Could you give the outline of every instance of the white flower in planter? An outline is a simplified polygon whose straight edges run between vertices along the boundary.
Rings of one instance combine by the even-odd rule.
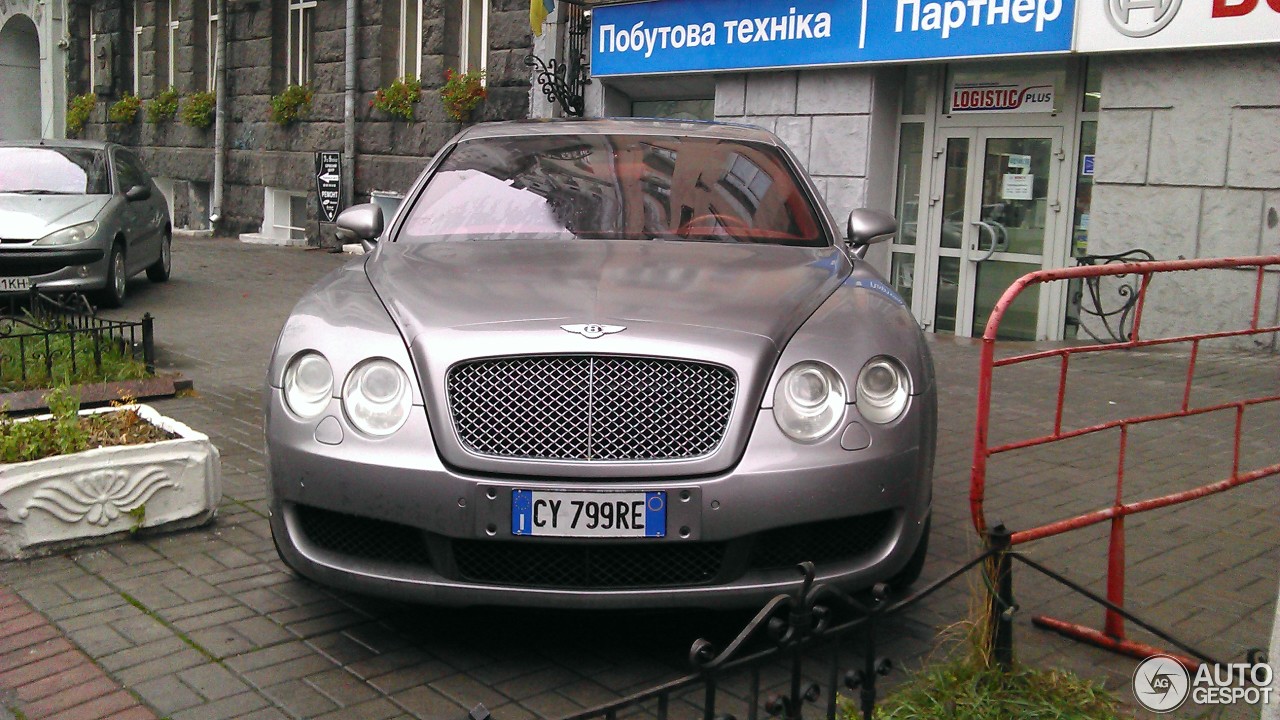
[[[220,454],[207,437],[145,405],[80,411],[81,415],[135,409],[143,420],[177,436],[172,439],[138,445],[111,446],[21,463],[0,464],[0,558],[17,558],[46,554],[69,547],[103,541],[142,528],[178,529],[203,524],[213,518],[221,497]],[[48,419],[48,415],[16,421]]]

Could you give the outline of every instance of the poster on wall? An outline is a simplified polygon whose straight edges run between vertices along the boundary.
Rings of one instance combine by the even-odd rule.
[[[834,65],[924,59],[946,59],[1070,52],[1076,0],[752,0],[655,0],[646,2],[600,5],[593,8],[591,74],[602,77],[681,72],[703,72]]]
[[[1001,194],[1002,200],[1033,200],[1034,175],[1025,173],[1008,173],[1003,175]]]

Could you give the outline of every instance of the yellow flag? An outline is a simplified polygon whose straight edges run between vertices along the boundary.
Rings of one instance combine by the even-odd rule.
[[[530,24],[533,34],[540,37],[542,33],[542,26],[549,13],[548,3],[543,0],[530,0]]]

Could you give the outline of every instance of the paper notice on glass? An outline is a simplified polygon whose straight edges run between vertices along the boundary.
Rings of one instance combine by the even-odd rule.
[[[1010,173],[1003,175],[1001,196],[1003,200],[1033,200],[1034,174],[1018,174]]]

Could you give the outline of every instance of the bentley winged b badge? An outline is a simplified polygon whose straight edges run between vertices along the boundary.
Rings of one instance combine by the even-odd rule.
[[[595,339],[607,334],[612,334],[620,332],[626,329],[625,326],[604,325],[591,323],[592,324],[581,324],[565,325],[559,326],[564,330],[573,333],[579,334],[589,339]]]

